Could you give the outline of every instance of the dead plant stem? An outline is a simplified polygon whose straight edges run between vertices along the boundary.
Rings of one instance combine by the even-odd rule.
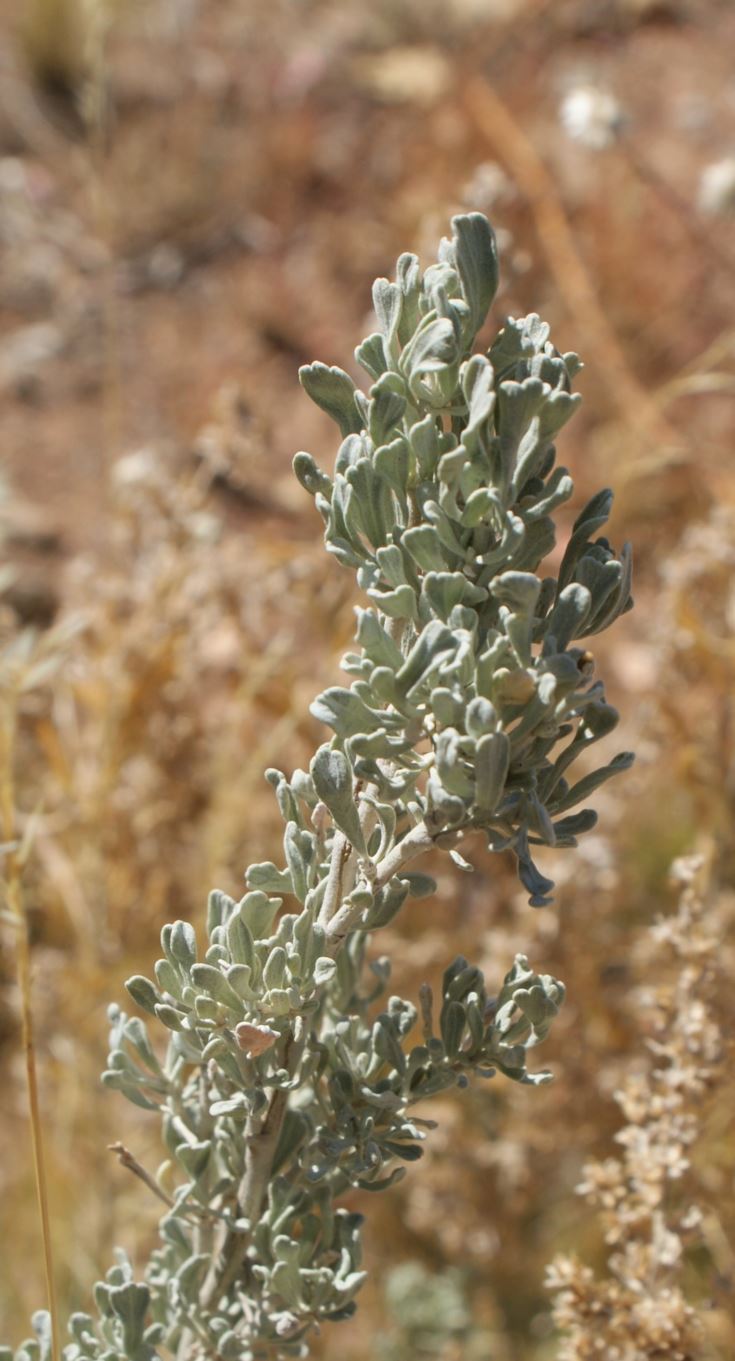
[[[49,1205],[37,1073],[32,1007],[31,960],[28,926],[22,888],[23,861],[19,847],[15,800],[14,764],[17,715],[17,695],[12,689],[3,696],[0,727],[0,817],[5,845],[4,887],[7,906],[16,928],[16,954],[18,982],[21,1004],[22,1040],[26,1071],[35,1183],[42,1235],[47,1298],[51,1327],[51,1361],[61,1361]]]

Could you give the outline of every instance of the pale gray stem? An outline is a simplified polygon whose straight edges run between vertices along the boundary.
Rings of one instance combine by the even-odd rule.
[[[331,919],[335,914],[342,897],[342,883],[344,867],[350,851],[350,847],[346,837],[341,831],[336,830],[334,836],[327,884],[318,919],[319,924],[326,927]]]
[[[434,841],[425,824],[421,823],[409,831],[403,838],[376,866],[372,878],[371,887],[377,892],[387,884],[402,867],[433,847]],[[327,945],[331,954],[335,954],[348,934],[355,928],[364,909],[351,903],[344,903],[332,917],[327,927]]]
[[[289,1089],[277,1088],[265,1114],[248,1121],[246,1163],[238,1194],[238,1217],[247,1219],[253,1229],[260,1218],[270,1179],[273,1160],[288,1103]],[[249,1233],[228,1230],[219,1252],[212,1262],[202,1288],[201,1303],[204,1308],[212,1308],[226,1292],[237,1277],[245,1258],[250,1240]],[[303,1018],[297,1018],[298,1034],[292,1034],[286,1044],[283,1065],[293,1077],[298,1067],[306,1038],[306,1027]]]
[[[424,823],[419,823],[406,834],[383,858],[376,867],[374,883],[377,890],[384,887],[393,876],[406,864],[433,847],[434,839]]]

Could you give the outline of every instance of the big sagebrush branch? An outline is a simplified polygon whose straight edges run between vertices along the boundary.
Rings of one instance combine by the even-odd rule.
[[[301,371],[302,386],[338,424],[342,438],[332,478],[301,452],[294,467],[324,520],[327,550],[355,573],[369,604],[357,611],[357,647],[342,662],[350,684],[328,688],[311,710],[333,733],[304,772],[267,771],[285,823],[283,864],[255,863],[246,873],[248,891],[239,903],[219,892],[211,894],[203,959],[192,927],[181,920],[165,927],[154,980],[136,976],[127,984],[132,1000],[170,1033],[162,1060],[143,1021],[111,1007],[111,1053],[103,1081],[161,1119],[171,1205],[160,1224],[160,1241],[138,1284],[124,1254],[95,1290],[97,1317],[73,1315],[68,1361],[150,1361],[158,1355],[243,1361],[306,1355],[316,1326],[351,1315],[364,1274],[360,1268],[360,1215],[339,1204],[345,1192],[387,1189],[419,1155],[429,1125],[412,1113],[417,1101],[478,1075],[540,1084],[550,1075],[527,1070],[528,1051],[544,1039],[563,999],[563,986],[517,957],[495,997],[488,996],[482,972],[460,957],[446,969],[439,1006],[424,987],[418,1008],[394,995],[380,1008],[390,966],[366,957],[369,935],[392,921],[407,898],[432,894],[435,882],[409,866],[435,848],[469,868],[458,850],[471,832],[483,834],[491,851],[511,850],[533,905],[546,905],[553,886],[531,858],[534,846],[570,847],[596,820],[585,801],[600,784],[632,762],[627,752],[590,773],[587,752],[617,721],[583,640],[605,628],[630,605],[630,554],[617,558],[599,531],[610,511],[611,493],[602,491],[577,516],[557,577],[540,571],[556,540],[552,513],[572,495],[572,478],[555,463],[554,438],[578,405],[570,387],[580,362],[555,350],[540,318],[508,319],[487,353],[471,353],[498,284],[495,242],[483,215],[458,216],[435,264],[422,273],[415,255],[400,256],[395,281],[377,280],[373,296],[379,327],[355,352],[372,382],[364,393],[343,370],[313,363]],[[15,1361],[46,1361],[51,1344],[46,1315],[37,1315],[37,1341],[25,1344]],[[587,773],[570,777],[579,756]]]

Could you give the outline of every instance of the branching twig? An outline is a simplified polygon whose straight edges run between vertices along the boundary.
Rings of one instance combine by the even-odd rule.
[[[118,1157],[121,1165],[129,1170],[145,1184],[152,1193],[166,1204],[169,1208],[173,1208],[174,1202],[160,1187],[150,1173],[149,1174],[121,1142],[117,1141],[108,1145],[109,1151],[114,1152]]]

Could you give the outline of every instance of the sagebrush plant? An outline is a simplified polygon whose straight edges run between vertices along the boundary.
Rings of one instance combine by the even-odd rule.
[[[453,234],[423,276],[414,255],[400,256],[395,283],[378,279],[373,296],[380,327],[355,352],[372,381],[366,395],[342,370],[315,363],[300,371],[306,393],[335,419],[343,435],[332,479],[302,452],[294,467],[325,521],[327,550],[355,572],[370,604],[357,610],[357,647],[342,663],[352,683],[328,688],[311,711],[334,732],[304,771],[266,771],[285,823],[283,864],[251,864],[242,901],[212,892],[202,958],[192,926],[181,920],[165,927],[154,981],[137,975],[127,985],[132,1001],[170,1033],[161,1058],[143,1021],[112,1006],[108,1085],[160,1117],[167,1160],[154,1178],[120,1145],[121,1158],[167,1203],[157,1246],[138,1281],[124,1253],[94,1292],[98,1315],[73,1314],[67,1358],[147,1360],[160,1355],[242,1358],[305,1356],[318,1325],[350,1316],[364,1275],[360,1263],[361,1223],[353,1192],[388,1189],[418,1157],[430,1123],[413,1112],[423,1097],[497,1073],[533,1086],[551,1075],[528,1070],[529,1051],[544,1039],[564,997],[563,985],[517,956],[493,996],[480,970],[459,957],[446,968],[439,1004],[424,987],[419,1006],[393,995],[384,1002],[391,962],[368,954],[370,936],[393,920],[406,900],[434,892],[434,880],[408,868],[421,854],[443,850],[468,869],[459,847],[479,833],[492,851],[511,850],[533,905],[546,905],[553,886],[531,859],[535,845],[570,847],[596,821],[592,810],[571,811],[632,759],[628,752],[570,782],[570,766],[617,723],[582,639],[605,628],[630,605],[630,556],[593,537],[608,517],[612,494],[602,491],[578,515],[556,577],[538,573],[555,544],[553,513],[574,491],[567,469],[555,467],[554,438],[578,404],[570,389],[580,361],[555,351],[538,316],[508,320],[487,353],[471,353],[498,283],[495,244],[487,219],[475,213],[453,219]],[[15,1361],[48,1357],[51,1346],[47,1314]]]

